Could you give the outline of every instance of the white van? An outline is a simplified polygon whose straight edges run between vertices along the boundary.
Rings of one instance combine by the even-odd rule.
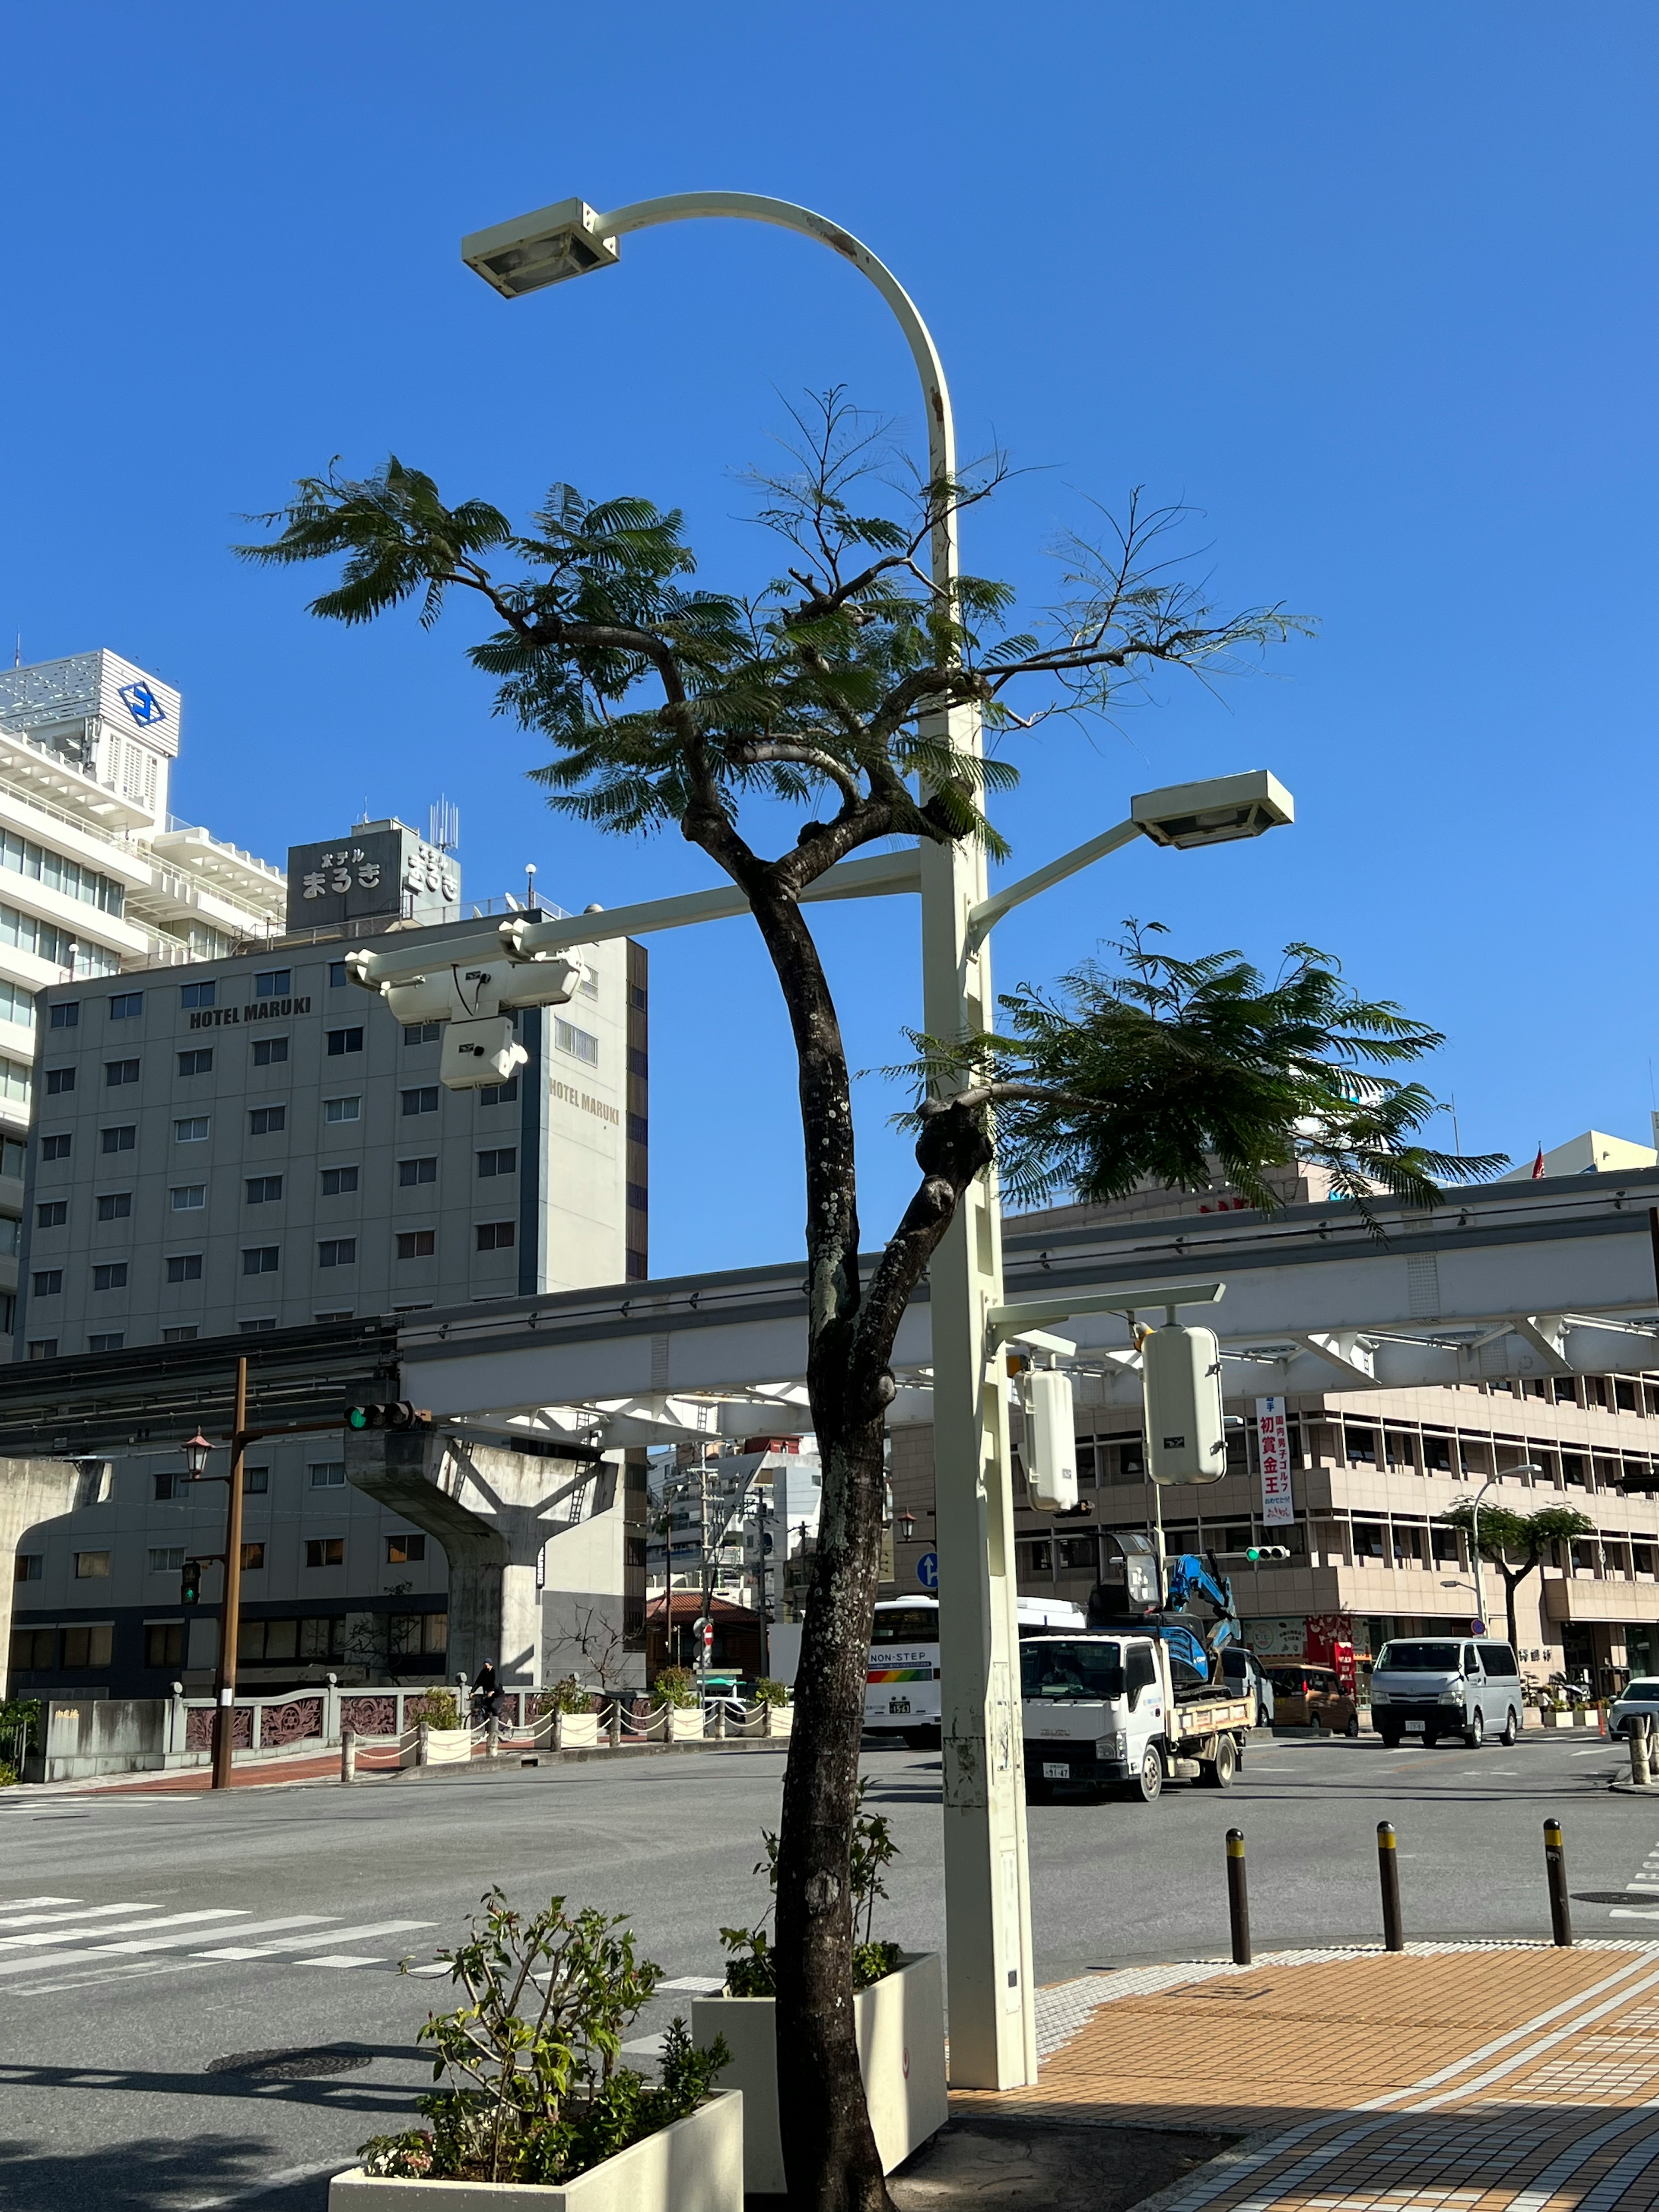
[[[1514,1650],[1509,1644],[1491,1640],[1427,1637],[1393,1639],[1384,1645],[1373,1664],[1370,1680],[1371,1723],[1389,1748],[1409,1740],[1431,1744],[1439,1736],[1457,1735],[1472,1749],[1490,1735],[1513,1745],[1521,1732],[1523,1711],[1522,1689]]]

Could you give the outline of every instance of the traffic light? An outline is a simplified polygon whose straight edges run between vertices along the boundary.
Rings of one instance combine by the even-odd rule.
[[[347,1427],[355,1431],[383,1429],[396,1431],[429,1428],[432,1425],[431,1414],[415,1407],[411,1402],[400,1401],[377,1404],[355,1405],[349,1408],[346,1419]]]
[[[181,1582],[181,1603],[185,1606],[195,1606],[200,1602],[200,1590],[203,1569],[202,1563],[195,1559],[187,1559],[183,1563]]]
[[[1245,1554],[1246,1560],[1253,1565],[1261,1563],[1287,1559],[1290,1555],[1288,1547],[1280,1546],[1262,1546],[1248,1549]]]

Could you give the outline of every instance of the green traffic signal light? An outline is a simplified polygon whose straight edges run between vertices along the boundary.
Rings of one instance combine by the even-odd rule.
[[[183,1564],[181,1580],[181,1605],[192,1606],[199,1603],[202,1571],[202,1563],[194,1559],[186,1559]]]
[[[363,1431],[370,1425],[371,1413],[369,1408],[362,1406],[354,1406],[348,1410],[347,1426],[354,1431]]]
[[[1253,1547],[1247,1550],[1246,1556],[1247,1560],[1252,1564],[1256,1564],[1261,1557],[1260,1548]]]

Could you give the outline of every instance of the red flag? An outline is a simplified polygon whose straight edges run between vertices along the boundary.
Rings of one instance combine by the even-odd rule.
[[[1540,1140],[1531,1173],[1531,1178],[1534,1180],[1543,1179],[1546,1174],[1543,1150]]]

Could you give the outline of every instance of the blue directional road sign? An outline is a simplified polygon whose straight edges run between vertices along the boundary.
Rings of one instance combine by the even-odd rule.
[[[919,1583],[924,1589],[933,1590],[938,1588],[939,1569],[938,1553],[934,1551],[928,1551],[921,1555],[916,1563],[916,1574]]]

